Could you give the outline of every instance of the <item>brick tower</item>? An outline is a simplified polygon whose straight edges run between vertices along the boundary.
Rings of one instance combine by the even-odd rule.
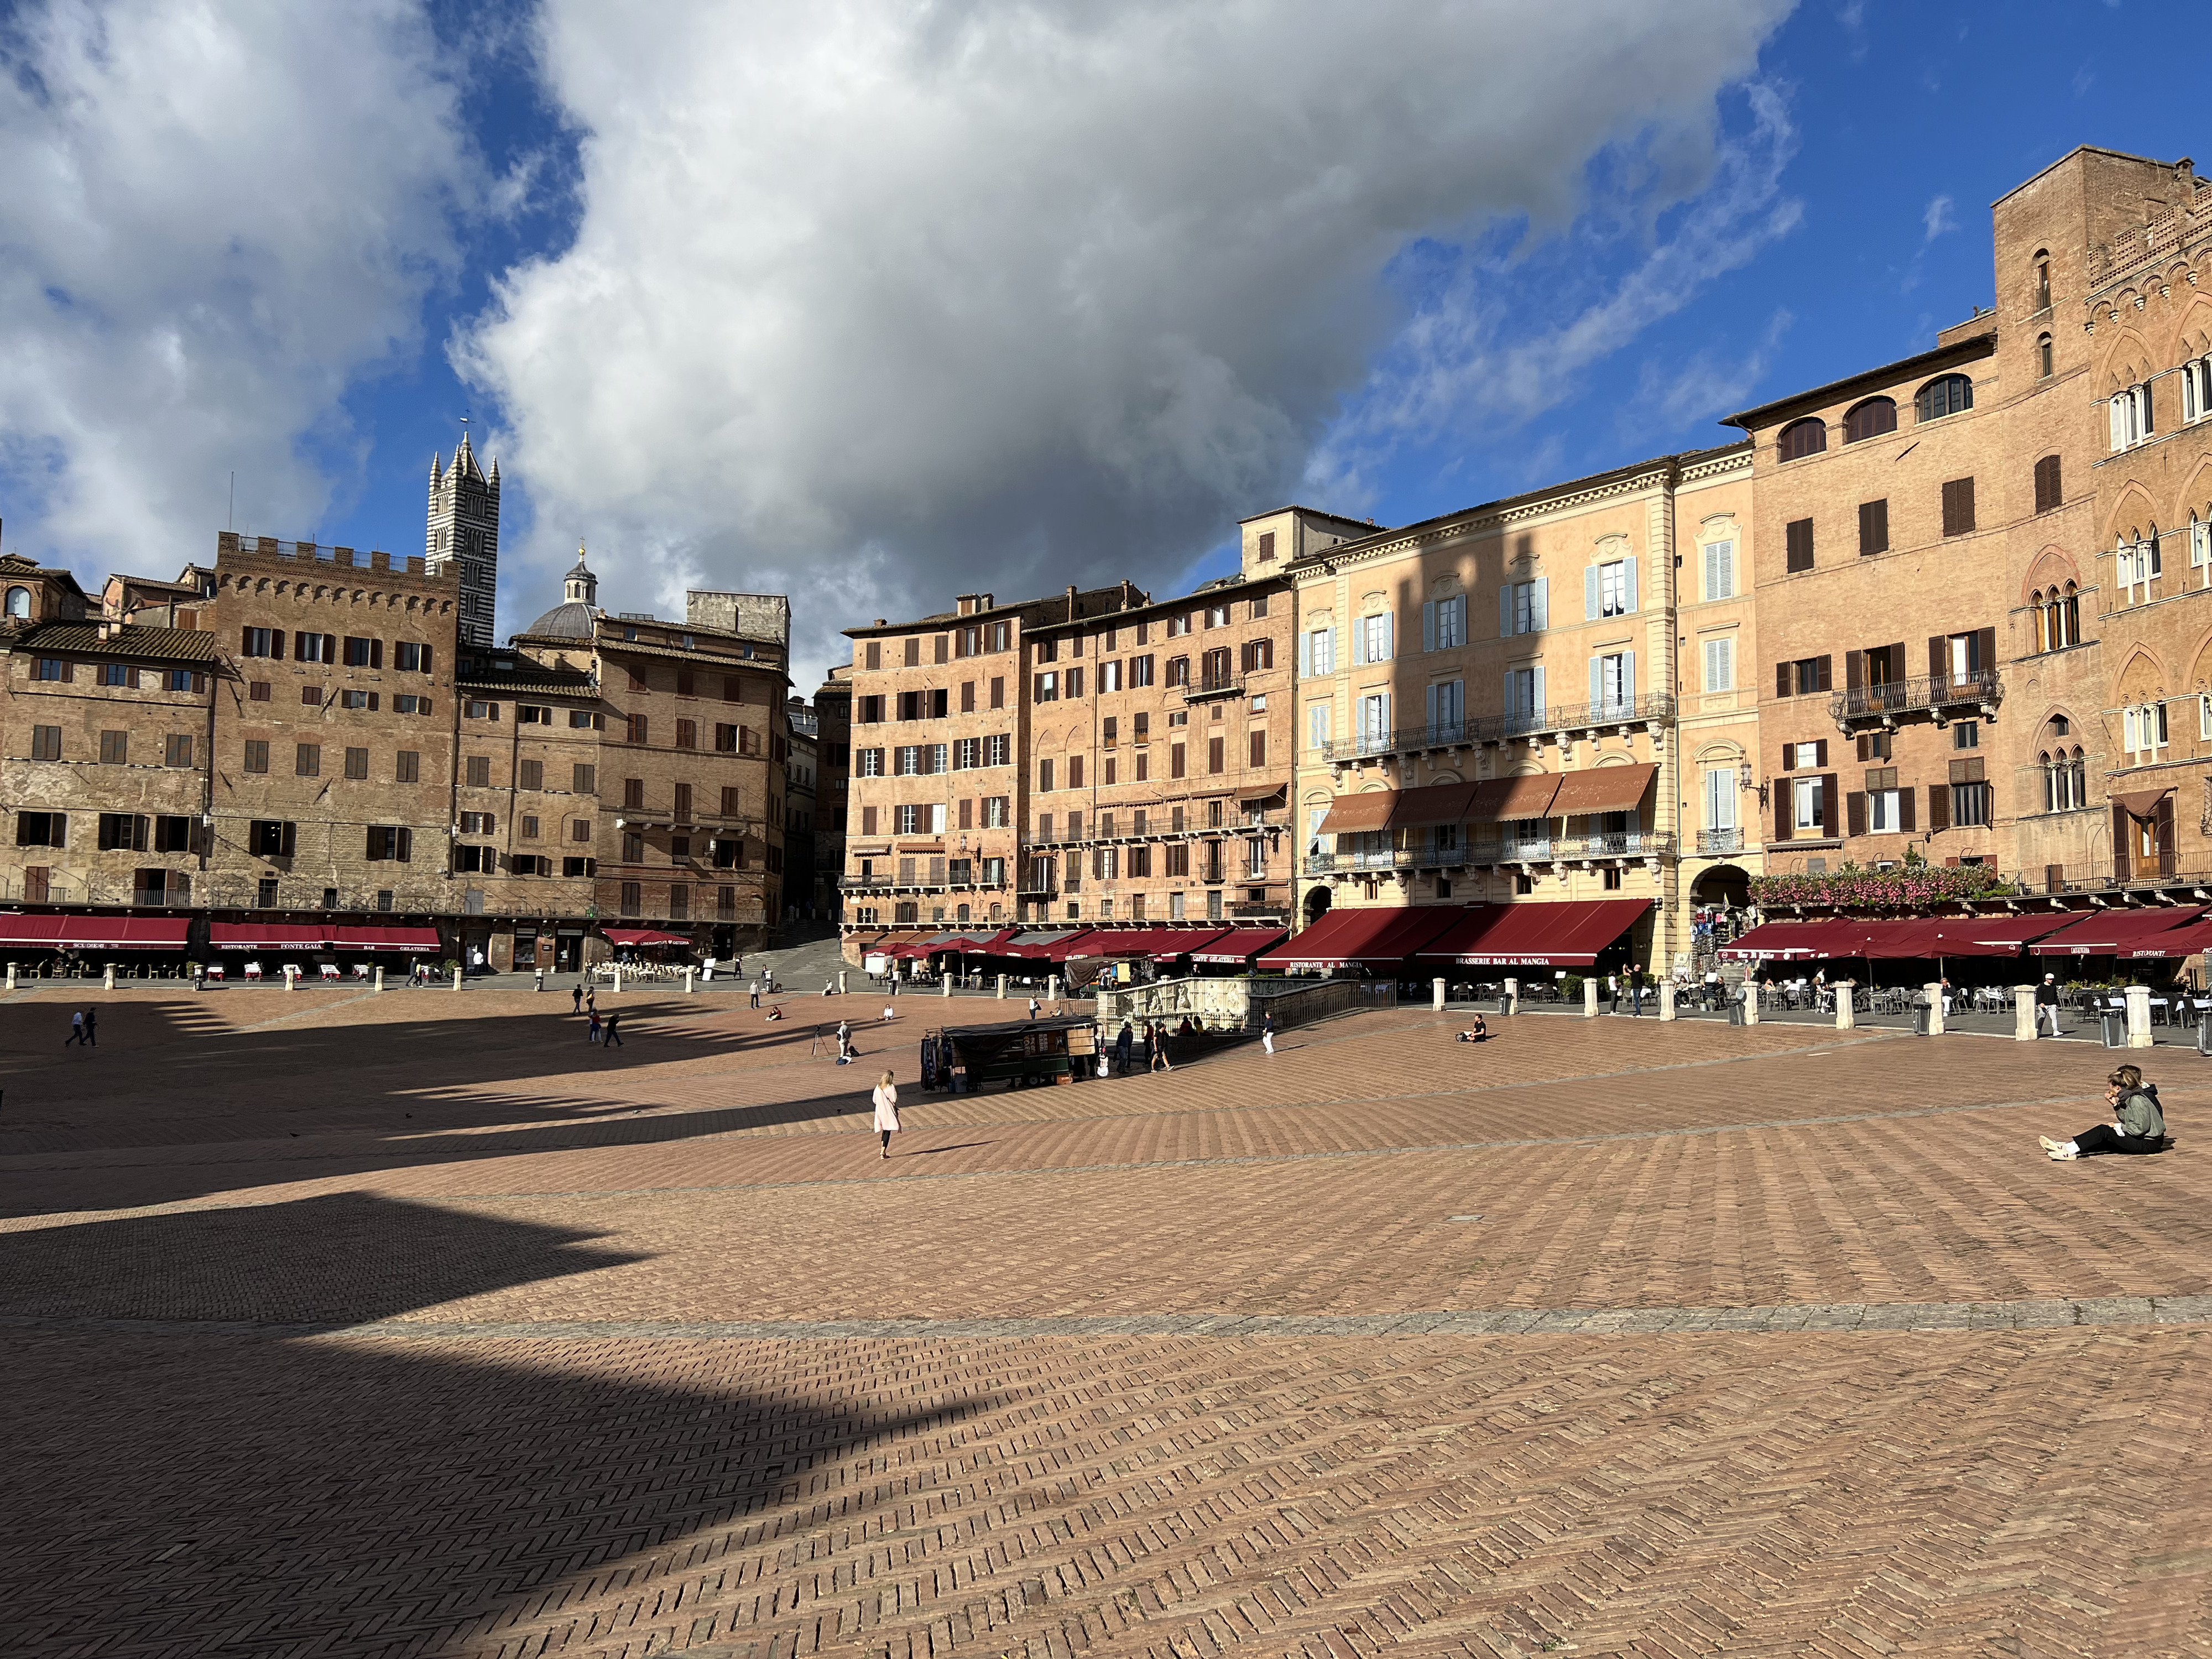
[[[479,466],[465,432],[448,466],[434,453],[429,482],[426,563],[433,574],[456,559],[460,564],[459,635],[465,643],[482,649],[494,646],[500,490],[499,467],[495,459],[488,474]]]

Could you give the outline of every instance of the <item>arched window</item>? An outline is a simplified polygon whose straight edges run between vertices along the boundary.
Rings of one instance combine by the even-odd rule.
[[[2212,356],[2201,356],[2181,364],[2180,373],[2184,422],[2194,422],[2212,415]]]
[[[2192,585],[2199,586],[2212,586],[2212,525],[2200,519],[2192,508],[2188,532],[2188,541]]]
[[[2110,449],[2118,451],[2138,445],[2153,436],[2154,422],[2151,389],[2148,382],[2130,386],[2115,393],[2109,401]]]
[[[2047,379],[2053,374],[2054,358],[2053,339],[2050,334],[2045,333],[2039,337],[2036,345],[2037,374],[2039,379]]]
[[[2085,759],[2082,750],[2078,745],[2072,750],[2069,768],[2071,800],[2076,807],[2087,805],[2086,773]]]
[[[2049,309],[2052,306],[2048,251],[2038,250],[2033,260],[2033,308],[2039,311]]]
[[[2069,580],[2057,603],[2058,619],[2054,632],[2062,645],[2069,646],[2080,643],[2081,638],[2080,626],[2080,600],[2075,584]],[[2065,729],[2062,721],[2060,730]]]
[[[1938,377],[1925,385],[1917,394],[1916,400],[1916,419],[1919,422],[1928,422],[1971,410],[1972,406],[1972,383],[1967,376],[1954,374]]]
[[[2162,574],[2159,535],[2154,523],[2147,533],[2135,530],[2121,537],[2116,551],[2116,578],[2125,603],[2145,602],[2152,597],[2151,584]]]
[[[2049,752],[2039,753],[2039,764],[2043,773],[2045,788],[2045,811],[2059,811],[2058,771],[2054,766]]]
[[[8,587],[5,597],[5,611],[9,617],[27,619],[31,613],[31,595],[28,588],[20,586]]]
[[[1807,418],[1791,423],[1783,429],[1777,441],[1781,459],[1786,462],[1824,452],[1826,447],[1826,429],[1824,422],[1817,418]]]
[[[2036,649],[2039,652],[2045,652],[2052,648],[2050,641],[2051,616],[2042,591],[2037,590],[2031,593],[2031,607],[2036,617],[2037,640]]]
[[[2033,469],[2034,510],[2039,514],[2052,510],[2063,504],[2061,458],[2055,453],[2038,459]]]
[[[1875,397],[1865,400],[1852,408],[1844,417],[1844,440],[1847,445],[1896,431],[1897,414],[1895,401],[1887,397]]]

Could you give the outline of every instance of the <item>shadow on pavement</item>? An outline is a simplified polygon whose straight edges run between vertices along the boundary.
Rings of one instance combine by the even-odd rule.
[[[11,1653],[401,1655],[538,1651],[532,1630],[565,1624],[564,1603],[586,1589],[643,1613],[628,1637],[668,1624],[696,1640],[691,1609],[652,1617],[749,1516],[783,1509],[782,1527],[813,1523],[817,1504],[855,1528],[896,1496],[896,1480],[855,1491],[817,1467],[920,1430],[952,1426],[988,1401],[876,1412],[835,1367],[810,1380],[786,1358],[771,1388],[756,1371],[763,1349],[659,1344],[403,1342],[359,1338],[31,1332],[7,1331],[9,1455],[0,1461],[0,1593]],[[112,1221],[0,1237],[0,1281],[40,1306],[160,1317],[370,1318],[628,1260],[588,1248],[588,1235],[351,1195],[294,1205]]]

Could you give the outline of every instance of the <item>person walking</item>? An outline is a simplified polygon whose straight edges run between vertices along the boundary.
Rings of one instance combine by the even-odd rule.
[[[840,1065],[848,1064],[857,1056],[852,1042],[852,1030],[848,1020],[841,1018],[836,1030],[836,1063]]]
[[[2038,1138],[2044,1151],[2054,1161],[2070,1161],[2083,1156],[2103,1154],[2148,1155],[2166,1150],[2166,1126],[2154,1086],[2143,1084],[2141,1070],[2131,1064],[2121,1066],[2110,1074],[2106,1098],[2113,1115],[2113,1121],[2098,1123],[2063,1144],[2047,1136]]]
[[[1028,1018],[1032,1021],[1037,1018],[1040,1010],[1039,1001],[1032,995],[1027,1002]]]
[[[619,1023],[622,1017],[622,1012],[618,1010],[608,1015],[605,1026],[602,1040],[604,1047],[623,1046],[619,1033]]]
[[[598,1044],[601,1040],[601,1019],[594,1009],[589,1013],[587,1027],[587,1042],[592,1044]]]
[[[1617,974],[1608,974],[1607,978],[1610,997],[1610,1012],[1615,1016],[1620,1012],[1622,989],[1620,975]]]
[[[81,1045],[85,1039],[85,1012],[81,1009],[73,1012],[70,1024],[70,1034],[64,1047]]]
[[[86,1046],[96,1048],[96,1007],[88,1007],[83,1012],[83,1035]]]
[[[1129,1070],[1133,1036],[1132,1025],[1126,1018],[1115,1041],[1115,1054],[1119,1074],[1126,1076]]]
[[[584,988],[580,981],[572,989],[572,1012],[578,1015],[581,1014],[583,1009]]]
[[[761,1006],[759,981],[757,978],[749,982],[749,1008],[757,1010]]]
[[[872,1124],[880,1135],[880,1158],[888,1159],[890,1137],[901,1128],[897,1115],[897,1093],[892,1073],[887,1069],[881,1075],[872,1094],[874,1113]]]
[[[1151,1029],[1151,1047],[1152,1054],[1151,1068],[1152,1072],[1171,1072],[1173,1068],[1167,1052],[1168,1033],[1164,1026],[1155,1024]]]
[[[2057,1023],[2060,994],[2054,973],[2046,972],[2034,993],[2036,1029],[2039,1038],[2043,1033],[2043,1026],[2047,1022],[2050,1036],[2055,1038],[2061,1036]]]
[[[1271,1011],[1263,1016],[1261,1032],[1264,1053],[1271,1056],[1275,1054],[1274,1041],[1277,1027]]]
[[[584,1000],[586,1012],[596,1015],[596,987],[586,989]]]

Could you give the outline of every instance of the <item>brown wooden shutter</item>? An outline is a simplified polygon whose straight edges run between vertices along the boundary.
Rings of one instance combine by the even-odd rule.
[[[2160,861],[2159,874],[2162,876],[2172,872],[2175,844],[2174,797],[2169,793],[2158,802],[2155,818],[2156,843]]]
[[[1916,830],[1916,792],[1909,788],[1898,790],[1899,805],[1899,827],[1901,830],[1912,831]],[[1892,768],[1891,773],[1893,782],[1895,769]]]
[[[1818,679],[1815,690],[1820,693],[1828,693],[1832,688],[1832,658],[1826,653],[1816,659],[1818,664]]]
[[[872,836],[877,834],[878,807],[872,805],[864,805],[861,811],[862,835]]]
[[[1208,740],[1208,762],[1210,773],[1218,774],[1224,770],[1224,739],[1215,736]]]
[[[2064,866],[2061,864],[2051,864],[2045,866],[2045,891],[2052,893],[2063,891],[2064,879]]]
[[[1929,674],[1931,678],[1941,681],[1948,678],[1948,641],[1945,635],[1929,636],[1928,646]]]
[[[1870,738],[1865,734],[1860,734],[1856,740],[1856,757],[1862,763],[1872,758]]]
[[[963,798],[958,801],[958,828],[963,831],[974,829],[973,816],[974,802],[971,799]]]
[[[1839,834],[1841,826],[1839,784],[1838,775],[1826,773],[1820,779],[1823,802],[1822,829],[1825,836],[1833,836]]]
[[[1778,842],[1789,842],[1793,836],[1792,810],[1793,787],[1787,778],[1778,781],[1775,797],[1775,839]]]
[[[1786,773],[1793,769],[1793,744],[1785,742],[1781,745],[1780,757],[1780,769]]]
[[[1815,767],[1825,769],[1828,763],[1828,740],[1824,738],[1815,740]]]
[[[1848,834],[1852,836],[1862,836],[1867,833],[1867,795],[1862,792],[1849,792],[1846,799]]]
[[[1858,690],[1864,683],[1864,652],[1858,650],[1845,653],[1846,682],[1847,690]]]
[[[1932,831],[1948,830],[1950,823],[1950,787],[1947,783],[1927,785],[1928,802],[1928,828]]]
[[[1975,636],[1975,654],[1973,666],[1977,672],[1986,673],[1994,672],[1996,662],[1995,629],[1991,627],[1977,630]]]
[[[2130,876],[2130,844],[2131,830],[2130,820],[2124,806],[2116,802],[2112,805],[2112,838],[2114,875],[2117,879],[2125,882]]]
[[[1778,699],[1788,699],[1791,695],[1791,664],[1786,661],[1777,663],[1776,674],[1776,695]]]

